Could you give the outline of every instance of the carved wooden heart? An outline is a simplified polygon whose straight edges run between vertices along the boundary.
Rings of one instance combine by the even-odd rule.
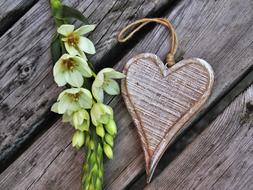
[[[214,77],[212,67],[205,61],[198,58],[183,60],[179,62],[170,68],[167,68],[156,55],[148,53],[140,54],[129,60],[125,66],[124,71],[126,77],[122,82],[122,93],[127,107],[137,128],[141,141],[145,156],[147,177],[149,183],[156,167],[165,150],[180,133],[185,128],[184,124],[197,112],[207,99],[210,94],[213,85]]]

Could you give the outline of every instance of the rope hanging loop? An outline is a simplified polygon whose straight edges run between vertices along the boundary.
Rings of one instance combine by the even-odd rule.
[[[118,35],[118,41],[122,43],[127,41],[128,40],[138,31],[147,24],[153,22],[161,24],[166,27],[169,31],[171,35],[171,45],[170,49],[167,54],[166,59],[166,65],[171,66],[175,64],[175,56],[178,44],[178,41],[176,32],[173,26],[170,22],[169,20],[162,18],[142,18],[144,19],[140,19],[128,25],[124,28],[121,31]],[[131,30],[131,32],[127,34],[128,29],[129,30]]]

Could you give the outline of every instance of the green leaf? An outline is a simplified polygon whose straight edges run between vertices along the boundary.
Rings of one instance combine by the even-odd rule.
[[[65,5],[63,5],[62,8],[62,18],[64,19],[73,18],[78,20],[84,23],[85,24],[89,24],[88,21],[88,20],[79,10],[69,7]]]
[[[58,61],[62,54],[61,47],[61,40],[59,39],[59,35],[55,35],[51,43],[50,49],[51,47],[51,53],[53,64],[54,64]]]

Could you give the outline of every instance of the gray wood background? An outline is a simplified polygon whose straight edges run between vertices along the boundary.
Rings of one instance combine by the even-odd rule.
[[[138,0],[134,1],[106,0],[89,0],[85,1],[77,0],[64,0],[65,4],[78,8],[93,23],[97,24],[97,29],[89,36],[95,44],[98,53],[92,59],[97,69],[109,66],[121,71],[126,61],[135,55],[145,52],[155,53],[163,59],[169,46],[167,41],[168,35],[166,29],[161,26],[149,27],[127,43],[122,45],[117,43],[116,36],[119,30],[132,21],[145,17],[166,17],[174,24],[179,37],[179,48],[177,56],[178,61],[184,58],[199,57],[205,59],[212,65],[215,73],[215,81],[213,91],[208,101],[199,113],[188,123],[189,129],[184,132],[173,145],[169,147],[159,164],[152,183],[146,187],[145,179],[143,154],[137,134],[131,118],[126,109],[121,96],[106,99],[114,109],[119,131],[114,148],[115,156],[113,161],[106,161],[105,168],[105,189],[111,190],[128,189],[252,189],[253,169],[252,131],[253,121],[253,89],[251,85],[253,81],[253,0],[225,0],[221,1],[207,0]],[[0,189],[8,190],[39,189],[79,189],[83,155],[82,151],[77,151],[71,147],[71,127],[60,122],[59,116],[50,112],[50,108],[61,89],[57,87],[53,80],[52,71],[52,65],[49,49],[50,42],[55,30],[47,0],[9,0],[0,2],[0,115]]]

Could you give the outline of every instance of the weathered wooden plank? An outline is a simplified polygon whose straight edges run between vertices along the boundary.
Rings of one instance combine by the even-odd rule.
[[[215,74],[214,90],[212,95],[204,109],[205,110],[237,81],[241,76],[252,64],[252,41],[251,34],[253,30],[252,23],[252,8],[249,0],[242,3],[238,0],[228,1],[219,2],[185,1],[181,2],[172,12],[166,15],[176,26],[180,39],[180,48],[186,58],[196,56],[205,58],[213,67]],[[116,97],[111,103],[114,108],[119,129],[119,134],[116,141],[115,150],[115,157],[113,161],[106,161],[105,189],[123,189],[132,179],[143,171],[144,165],[144,160],[141,148],[138,142],[137,135],[135,128],[120,97]],[[79,162],[74,163],[67,159],[71,153],[69,148],[69,151],[65,151],[62,155],[50,160],[44,160],[48,167],[44,167],[44,173],[41,177],[36,179],[33,187],[49,187],[50,181],[55,183],[50,183],[52,188],[58,188],[52,184],[60,185],[65,180],[61,177],[64,173],[65,179],[69,168],[73,163],[77,169],[81,167]],[[158,53],[162,58],[166,54],[167,48],[167,32],[162,27],[157,27],[139,44],[127,55],[123,59],[117,66],[120,71],[128,59],[137,53],[148,52]],[[7,184],[11,177],[7,177],[3,181],[3,177],[12,171],[21,171],[28,167],[24,157],[30,153],[31,158],[35,152],[29,149],[16,162],[1,175],[0,180],[0,184]],[[32,145],[42,151],[51,147],[37,144]],[[80,173],[69,174],[68,178],[73,179],[80,179]],[[21,183],[25,180],[29,180],[29,176],[16,179],[17,183]],[[70,137],[71,133],[61,130],[57,136],[60,137],[66,132]],[[30,167],[30,172],[32,175],[36,167]],[[79,184],[79,181],[71,181],[72,185]],[[73,155],[73,159],[79,160],[78,155]],[[48,142],[55,140],[48,138]],[[234,31],[235,26],[237,30],[235,35]],[[210,41],[210,46],[206,43]],[[57,172],[54,171],[58,168]]]
[[[228,91],[241,77],[241,75],[253,65],[253,49],[252,47],[253,41],[249,34],[253,31],[252,23],[253,19],[251,1],[238,2],[238,0],[217,2],[213,2],[189,1],[183,1],[170,13],[166,16],[174,23],[179,36],[179,54],[185,58],[194,57],[198,57],[203,58],[211,64],[214,70],[215,76],[215,80],[212,93],[208,101],[202,109],[202,113],[206,111],[209,107]],[[124,65],[130,57],[139,53],[148,52],[156,52],[161,57],[165,57],[168,47],[166,31],[162,28],[155,28],[153,32],[144,39],[142,43],[138,44],[129,54],[124,57],[120,64],[116,66],[118,70],[122,70]],[[142,165],[144,168],[144,157],[143,160],[137,159],[133,161],[128,160],[124,165],[117,165],[117,160],[113,162],[109,162],[107,170],[110,172],[110,167],[115,167],[120,170],[119,174],[113,183],[106,184],[106,189],[116,189],[121,185],[123,180],[129,177],[134,179],[133,175],[137,175],[143,172],[143,168],[140,167],[132,168],[133,162],[137,162],[133,165]],[[134,146],[129,148],[125,153],[126,157],[136,157],[142,153],[132,154],[133,149],[138,149]],[[129,125],[118,126],[127,130],[133,127],[132,123]],[[128,146],[118,141],[120,147]]]
[[[0,36],[9,28],[19,19],[39,0],[14,0],[16,1],[10,0],[5,0],[0,2]]]
[[[253,116],[253,86],[252,86],[234,100],[232,104],[227,107],[224,112],[217,117],[214,122],[185,149],[182,154],[175,159],[152,183],[145,188],[148,190],[154,189],[158,190],[176,189],[213,189],[248,190],[253,188],[252,179],[253,181]]]
[[[52,64],[50,60],[49,45],[52,37],[55,31],[48,4],[48,0],[41,0],[6,33],[0,39],[0,55],[1,59],[0,70],[0,100],[1,104],[0,113],[0,149],[1,153],[0,158],[0,168],[4,168],[6,163],[23,143],[32,136],[33,132],[44,127],[50,118],[45,117],[61,89],[56,86],[52,77]],[[116,40],[115,36],[119,28],[133,20],[153,13],[168,3],[168,0],[150,1],[131,1],[107,0],[103,1],[97,0],[81,1],[77,0],[73,1],[65,0],[65,3],[78,8],[88,17],[91,23],[97,24],[97,28],[94,33],[90,36],[96,45],[98,54],[92,58],[95,63],[100,62],[103,57],[116,46]],[[51,115],[51,120],[54,116],[55,115]]]

